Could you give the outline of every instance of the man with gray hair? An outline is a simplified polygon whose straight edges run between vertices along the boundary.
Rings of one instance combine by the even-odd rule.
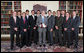
[[[46,38],[46,33],[47,21],[47,17],[45,15],[45,11],[42,11],[41,14],[37,19],[37,23],[36,23],[38,27],[39,37],[39,46],[43,46],[41,45],[45,46]],[[42,34],[43,34],[44,35],[42,35]],[[42,37],[43,36],[43,39]]]

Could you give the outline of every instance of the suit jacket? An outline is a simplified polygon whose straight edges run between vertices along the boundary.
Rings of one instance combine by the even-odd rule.
[[[63,24],[63,29],[66,28],[67,28],[67,31],[71,31],[71,18],[68,18],[67,22],[65,17],[64,19]]]
[[[63,20],[61,15],[58,19],[57,15],[55,18],[55,26],[58,26],[59,29],[57,30],[62,30],[62,26]]]
[[[43,29],[39,27],[41,26],[39,26],[42,22],[42,16],[40,15],[37,19],[36,25],[37,24],[39,30],[38,31],[40,31],[40,29]],[[44,24],[47,25],[48,25],[47,17],[45,15],[44,18],[45,16],[44,20]]]
[[[48,31],[50,31],[51,27],[53,30],[55,23],[55,19],[53,15],[49,16],[51,17],[47,16],[48,20]]]
[[[10,17],[9,22],[10,30],[13,31],[14,31],[15,26],[16,27],[19,28],[19,20],[16,15],[16,24],[15,22],[13,18],[14,17]]]
[[[22,29],[27,29],[29,25],[28,24],[26,16],[25,19],[25,25],[24,22],[23,17],[21,17],[20,27],[22,32],[24,30]]]
[[[30,21],[30,17],[29,15],[28,19],[26,15],[27,21],[28,24],[26,25],[29,25],[28,29],[29,27],[30,29],[30,23],[31,19]]]
[[[19,31],[21,31],[20,25],[21,23],[20,24],[21,20],[21,17],[23,16],[19,17],[18,16],[16,17],[20,20],[18,21],[19,23]]]
[[[76,16],[74,20],[72,17],[71,22],[71,26],[73,29],[74,27],[77,32],[79,29],[80,21],[80,17],[78,16]]]
[[[31,30],[33,30],[33,27],[37,26],[36,25],[37,16],[34,16],[35,19],[34,20],[32,15],[30,15],[29,18],[30,22],[29,20]]]

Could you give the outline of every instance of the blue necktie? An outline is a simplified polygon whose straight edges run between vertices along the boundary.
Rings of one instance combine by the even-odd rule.
[[[42,18],[42,23],[44,23],[44,15]]]

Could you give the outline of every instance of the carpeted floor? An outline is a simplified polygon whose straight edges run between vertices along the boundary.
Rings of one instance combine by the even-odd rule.
[[[1,52],[73,52],[74,50],[73,46],[72,44],[70,48],[68,48],[65,46],[59,47],[61,46],[55,46],[57,45],[49,46],[50,45],[46,44],[46,47],[42,47],[44,46],[40,47],[37,45],[32,44],[31,47],[24,46],[24,47],[20,49],[20,48],[14,45],[14,50],[10,50],[10,41],[1,41]],[[83,52],[83,40],[79,40],[78,52]]]

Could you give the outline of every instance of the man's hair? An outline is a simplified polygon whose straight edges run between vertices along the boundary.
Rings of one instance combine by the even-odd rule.
[[[60,13],[60,10],[57,10],[57,13],[59,11]]]
[[[16,11],[19,12],[21,13],[21,10]]]
[[[70,13],[69,12],[65,12],[68,13],[70,16]]]
[[[29,10],[26,10],[26,12],[29,12]]]
[[[26,14],[24,11],[22,14]]]
[[[48,12],[51,12],[51,10],[48,10]]]
[[[31,10],[31,12],[33,11],[36,12],[34,10]]]
[[[40,13],[40,10],[36,10],[39,11]]]

